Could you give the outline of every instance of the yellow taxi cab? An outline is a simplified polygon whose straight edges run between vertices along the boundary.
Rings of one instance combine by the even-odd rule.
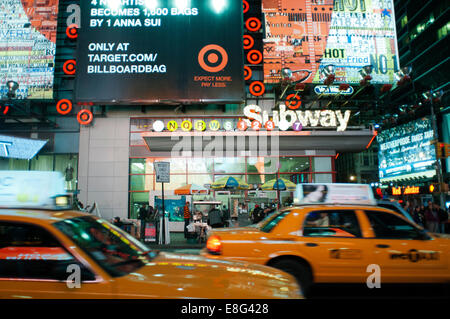
[[[9,192],[6,191],[4,172],[0,172],[0,218],[0,298],[75,299],[112,298],[164,298],[255,299],[302,298],[299,286],[291,275],[269,267],[240,262],[214,260],[198,256],[167,253],[150,250],[143,244],[127,233],[98,217],[89,214],[67,210],[67,202],[52,189],[53,208],[47,199],[42,200],[44,193],[41,189],[33,194],[23,192],[24,184],[19,175],[24,175],[27,182],[41,177],[32,173],[8,175]],[[31,208],[33,203],[38,203],[47,208]],[[4,207],[6,203],[22,207]],[[17,190],[20,194],[8,199]],[[10,185],[20,181],[15,188]]]
[[[382,283],[450,283],[450,236],[446,235],[429,233],[400,214],[390,210],[376,206],[371,189],[365,185],[352,184],[346,185],[328,184],[314,195],[312,191],[304,192],[300,190],[295,193],[301,193],[295,206],[283,209],[269,216],[259,223],[248,227],[215,229],[209,236],[206,247],[200,255],[217,259],[238,260],[274,267],[294,275],[305,293],[315,283],[366,283],[372,268],[368,265],[378,265],[380,270],[380,279]],[[297,189],[310,186],[320,190],[319,185],[298,185]],[[354,204],[344,204],[347,200]]]

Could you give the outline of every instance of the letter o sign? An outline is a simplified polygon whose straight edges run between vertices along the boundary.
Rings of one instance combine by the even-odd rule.
[[[192,122],[190,120],[186,120],[182,122],[181,125],[182,130],[187,132],[192,130]]]

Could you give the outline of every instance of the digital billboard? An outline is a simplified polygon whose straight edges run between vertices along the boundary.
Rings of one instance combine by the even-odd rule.
[[[266,83],[279,83],[281,79],[280,72],[282,68],[289,68],[293,73],[293,82],[322,83],[325,78],[320,71],[328,65],[335,65],[335,82],[358,83],[362,79],[358,71],[364,66],[373,65],[372,83],[394,83],[394,74],[398,69],[398,55],[393,0],[385,0],[262,0],[265,23],[264,56],[264,79]]]
[[[8,0],[0,2],[0,94],[3,99],[8,91],[6,84],[10,80],[18,83],[19,87],[16,92],[16,99],[53,99],[54,59],[56,40],[56,33],[58,9],[58,0],[35,1],[31,0]]]
[[[385,182],[424,176],[432,178],[435,174],[435,170],[434,166],[436,159],[435,147],[431,142],[433,139],[433,131],[431,119],[427,117],[380,132],[377,136],[377,140],[379,144],[379,176],[381,182]]]
[[[197,103],[213,103],[218,102],[241,103],[244,99],[243,60],[243,9],[242,2],[229,0],[164,0],[154,1],[142,0],[126,1],[114,0],[100,1],[81,1],[81,25],[78,38],[75,98],[77,102],[87,102],[112,104]]]

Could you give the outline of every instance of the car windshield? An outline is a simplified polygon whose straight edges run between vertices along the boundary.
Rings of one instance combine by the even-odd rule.
[[[147,247],[131,236],[104,220],[95,218],[91,216],[83,216],[56,222],[54,226],[75,242],[78,246],[92,258],[107,272],[114,277],[123,276],[135,271],[156,256],[157,252],[153,251],[149,251]]]
[[[269,215],[264,219],[260,222],[251,226],[257,228],[264,232],[270,232],[286,215],[290,213],[290,210],[282,210],[284,211],[279,211],[271,214]]]

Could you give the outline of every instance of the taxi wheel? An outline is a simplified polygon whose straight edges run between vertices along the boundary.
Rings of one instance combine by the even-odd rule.
[[[291,259],[280,259],[282,260],[277,260],[269,264],[272,267],[279,269],[292,275],[296,278],[299,284],[303,294],[307,298],[309,294],[313,283],[313,278],[311,270],[309,266],[303,262]]]

